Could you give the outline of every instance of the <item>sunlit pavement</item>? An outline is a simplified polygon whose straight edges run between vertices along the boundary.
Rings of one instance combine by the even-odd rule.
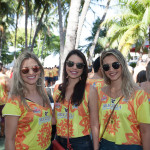
[[[0,150],[5,150],[4,146],[4,142],[5,138],[0,137]]]

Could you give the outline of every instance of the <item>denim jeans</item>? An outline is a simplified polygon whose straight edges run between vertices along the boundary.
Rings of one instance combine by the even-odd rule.
[[[70,141],[71,146],[73,149],[74,150],[93,150],[93,145],[92,141],[90,137],[90,135],[85,136],[76,138],[69,138],[69,143]],[[66,138],[62,138],[59,136],[57,136],[56,139],[66,150],[67,148],[67,139]]]
[[[46,149],[47,150],[51,150],[51,145]]]
[[[108,141],[104,139],[102,139],[100,143],[100,147],[99,150],[143,150],[142,146],[138,145],[118,145],[113,142]]]

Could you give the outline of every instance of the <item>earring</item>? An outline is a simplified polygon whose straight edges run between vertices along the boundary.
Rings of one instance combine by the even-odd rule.
[[[42,77],[39,77],[36,83],[37,86],[42,86]],[[41,79],[41,83],[40,81]]]

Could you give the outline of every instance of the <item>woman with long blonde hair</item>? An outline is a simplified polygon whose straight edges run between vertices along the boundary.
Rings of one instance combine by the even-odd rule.
[[[148,102],[147,94],[143,90],[139,88],[133,80],[132,76],[130,73],[125,59],[121,52],[117,50],[109,50],[103,52],[101,56],[101,65],[105,82],[107,85],[102,88],[99,92],[100,97],[99,102],[99,114],[100,132],[99,136],[100,142],[100,150],[142,150],[142,149],[146,150],[150,150],[150,141],[149,143],[150,135],[150,106]]]

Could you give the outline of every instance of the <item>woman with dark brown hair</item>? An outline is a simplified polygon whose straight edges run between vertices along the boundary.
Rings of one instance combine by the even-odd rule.
[[[59,85],[58,89],[54,92],[54,97],[55,106],[54,104],[55,110],[55,111],[57,135],[56,140],[65,148],[67,148],[67,138],[69,138],[69,142],[73,150],[93,150],[93,146],[94,144],[94,150],[98,150],[98,135],[99,131],[98,114],[98,105],[97,103],[98,99],[97,92],[95,88],[86,83],[88,72],[87,64],[86,59],[84,55],[81,51],[77,50],[72,50],[67,56],[64,63],[63,76],[63,83]],[[93,145],[90,135],[91,131],[92,131]]]

